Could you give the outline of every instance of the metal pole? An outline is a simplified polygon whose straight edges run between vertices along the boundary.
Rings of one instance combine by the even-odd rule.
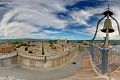
[[[110,26],[105,26],[107,27],[106,36],[106,42],[105,47],[108,48],[109,42],[108,43],[109,38],[109,34],[108,27]],[[110,80],[111,80],[110,73],[110,67],[108,65],[108,71],[109,75],[108,73],[109,79]],[[107,19],[109,19],[109,13],[107,16]],[[108,52],[106,53],[107,55],[108,57]],[[106,58],[108,58],[107,56]],[[107,60],[107,62],[108,62],[108,61]],[[107,67],[107,66],[106,65],[106,67]]]
[[[42,55],[44,55],[44,46],[42,42]]]
[[[106,36],[105,47],[108,48],[109,42],[108,44],[109,36],[108,26],[105,27],[107,27]],[[107,19],[109,19],[109,13],[107,16]]]
[[[108,70],[107,63],[108,65],[108,48],[104,48],[100,50],[102,50],[102,74],[105,74]]]

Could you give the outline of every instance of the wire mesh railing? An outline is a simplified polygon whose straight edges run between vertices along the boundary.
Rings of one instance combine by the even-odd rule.
[[[112,42],[109,44],[109,48],[101,47],[98,46],[98,45],[91,43],[90,42],[89,49],[90,57],[91,57],[93,65],[94,65],[96,70],[101,73],[103,74],[115,71],[118,67],[119,69],[120,63],[120,44],[117,40],[117,42]]]
[[[120,65],[120,43],[119,43],[115,45],[111,45],[111,48],[109,48],[108,57],[108,71],[111,72],[117,69]]]
[[[108,55],[108,49],[99,47],[99,46],[94,45],[96,44],[90,43],[89,48],[90,57],[91,57],[93,65],[94,65],[95,69],[99,72],[103,74],[107,72],[107,65],[108,61],[107,57]]]

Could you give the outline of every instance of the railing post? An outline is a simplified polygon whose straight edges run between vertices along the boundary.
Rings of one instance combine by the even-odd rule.
[[[92,61],[94,60],[94,56],[93,53],[94,55],[93,49],[94,51],[94,47],[93,44],[90,43],[89,45],[89,49],[90,55],[92,57]]]
[[[44,59],[45,64],[47,60],[47,56],[44,56],[45,60]]]
[[[108,65],[107,67],[108,63],[108,53],[109,49],[108,48],[105,48],[101,49],[102,53],[101,51],[102,57],[102,65],[101,63],[102,67],[102,74],[105,74],[108,70]]]

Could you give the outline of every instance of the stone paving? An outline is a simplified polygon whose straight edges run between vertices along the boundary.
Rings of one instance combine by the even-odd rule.
[[[109,74],[111,75],[109,77],[109,75],[105,77],[98,76],[94,71],[91,63],[90,60],[89,56],[87,52],[84,52],[82,55],[82,53],[79,55],[73,60],[72,60],[68,63],[60,67],[55,69],[56,70],[51,70],[47,72],[48,71],[41,71],[43,72],[37,71],[27,70],[27,69],[15,67],[13,68],[6,68],[0,69],[1,73],[0,74],[1,78],[0,76],[0,80],[120,80],[120,68],[119,68],[113,72]],[[72,64],[72,62],[76,62],[76,64]],[[5,73],[4,73],[5,71],[4,70],[8,71]],[[8,77],[2,77],[4,76],[8,76]],[[17,78],[19,78],[21,79],[15,79]],[[12,77],[10,76],[15,76],[13,77]],[[7,75],[11,75],[9,76]],[[17,77],[15,78],[13,78],[15,77]],[[17,74],[14,74],[15,73]]]
[[[11,76],[6,76],[8,77],[0,77],[0,80],[26,80],[24,79],[17,79]]]
[[[91,64],[89,56],[87,52],[83,55],[82,64],[81,62],[80,67],[73,76],[63,79],[60,80],[108,80],[105,78],[103,78],[99,76],[95,73]]]
[[[19,66],[7,67],[1,67],[0,70],[0,77],[4,77],[8,76],[15,77],[15,79],[12,80],[16,80],[16,77],[18,79],[33,80],[57,80],[65,78],[70,76],[74,74],[75,74],[76,70],[78,70],[80,64],[82,59],[82,53],[81,53],[79,54],[73,59],[66,63],[60,66],[50,70],[43,71],[41,70],[42,71],[37,70],[33,70],[26,68],[21,67],[18,65]],[[5,79],[3,80],[11,80],[7,78]],[[74,62],[76,62],[76,64],[71,64]],[[1,78],[0,80],[2,80]]]
[[[109,75],[111,79],[112,80],[120,80],[120,66],[118,69],[111,73]]]

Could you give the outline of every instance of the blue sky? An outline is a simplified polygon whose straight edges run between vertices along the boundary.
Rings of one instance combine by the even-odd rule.
[[[107,0],[0,0],[0,38],[3,39],[7,39],[24,38],[28,38],[47,39],[65,39],[76,40],[92,39],[93,36],[95,31],[96,25],[98,20],[104,16],[100,15],[100,14],[106,10],[108,2]],[[119,5],[120,1],[116,0],[109,0],[109,3],[112,11],[115,12],[115,15],[113,16],[119,20],[120,20],[119,13]],[[117,30],[115,33],[111,34],[110,33],[110,38],[113,39],[118,39],[118,35]],[[101,39],[106,35],[98,31],[97,39],[101,38]],[[115,28],[116,30],[118,29],[116,28]],[[101,26],[100,29],[102,28]]]

